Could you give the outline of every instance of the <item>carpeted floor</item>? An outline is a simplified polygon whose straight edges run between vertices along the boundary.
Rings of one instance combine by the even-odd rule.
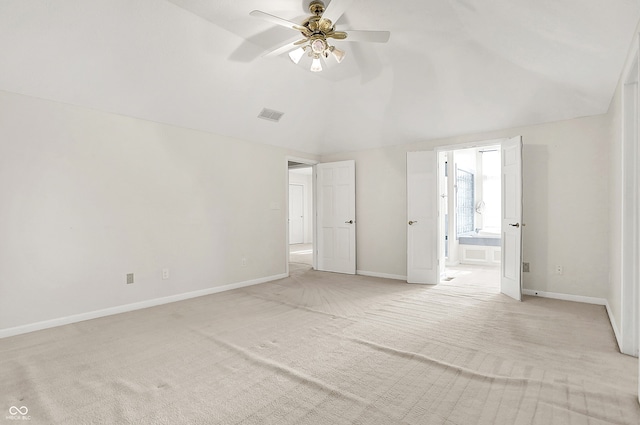
[[[497,293],[495,287],[457,279],[432,287],[366,277],[317,272],[306,268],[296,268],[288,279],[0,340],[0,408],[5,410],[4,423],[15,423],[9,416],[10,406],[27,408],[31,424],[393,424],[639,424],[640,410],[637,399],[638,360],[618,353],[605,310],[599,306],[528,297],[521,304]]]

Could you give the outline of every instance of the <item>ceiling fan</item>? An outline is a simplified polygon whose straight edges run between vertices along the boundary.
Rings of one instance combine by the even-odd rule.
[[[359,42],[368,42],[387,43],[391,34],[387,31],[368,31],[358,30],[336,31],[335,24],[349,6],[352,0],[332,0],[326,9],[323,1],[313,0],[309,6],[309,11],[313,14],[300,24],[257,10],[251,11],[250,15],[284,27],[299,31],[304,38],[300,40],[287,44],[268,53],[264,56],[276,56],[288,52],[290,59],[297,65],[305,54],[312,58],[311,71],[316,72],[322,71],[321,57],[326,60],[332,55],[339,64],[344,58],[346,53],[334,46],[329,44],[329,39]]]

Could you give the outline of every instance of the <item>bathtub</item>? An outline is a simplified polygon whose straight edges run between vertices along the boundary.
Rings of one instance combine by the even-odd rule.
[[[460,263],[465,264],[472,264],[495,265],[500,264],[501,258],[501,239],[500,234],[480,231],[458,237],[459,249],[459,255]]]

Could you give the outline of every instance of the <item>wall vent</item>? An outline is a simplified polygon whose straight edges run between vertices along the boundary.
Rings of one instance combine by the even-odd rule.
[[[265,108],[259,113],[258,118],[260,118],[274,122],[278,122],[284,114],[285,113],[281,112]]]

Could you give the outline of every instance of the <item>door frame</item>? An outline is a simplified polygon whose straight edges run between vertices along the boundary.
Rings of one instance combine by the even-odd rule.
[[[621,122],[622,132],[622,161],[621,165],[622,193],[620,241],[621,257],[621,317],[619,347],[621,352],[628,355],[637,356],[640,340],[640,270],[638,266],[640,255],[640,171],[637,164],[640,159],[639,135],[640,113],[640,49],[637,35],[634,39],[635,50],[622,75],[622,118]]]
[[[483,140],[479,141],[471,141],[457,144],[447,145],[442,145],[438,146],[433,149],[436,153],[438,164],[437,166],[439,166],[441,152],[451,152],[459,150],[478,148],[497,146],[502,146],[503,142],[510,139],[510,137],[503,137],[503,138]],[[445,259],[440,257],[444,252],[444,236],[442,233],[442,228],[439,222],[437,231],[438,247],[437,249],[438,261],[444,262]],[[438,203],[438,215],[442,214],[440,204],[439,193],[434,201]],[[437,184],[440,188],[442,177],[438,171],[437,176]],[[523,285],[522,278],[522,272],[521,275],[521,285]]]
[[[294,162],[309,165],[312,169],[312,191],[311,195],[312,203],[312,217],[314,221],[312,228],[313,235],[312,240],[313,253],[312,256],[313,269],[316,269],[317,265],[317,235],[315,222],[317,213],[316,212],[316,195],[317,185],[315,181],[316,168],[315,166],[320,162],[306,158],[291,156],[285,156],[285,160],[284,164],[285,168],[285,205],[286,205],[284,217],[285,237],[285,243],[284,247],[285,257],[285,273],[288,277],[290,273],[289,264],[290,257],[289,250],[289,196],[289,162]]]

